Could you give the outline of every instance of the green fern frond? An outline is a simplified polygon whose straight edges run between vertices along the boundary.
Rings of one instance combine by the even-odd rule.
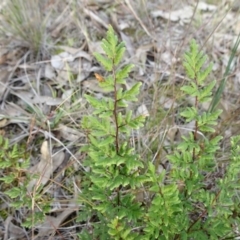
[[[106,58],[100,54],[98,53],[94,53],[94,55],[98,61],[99,62],[100,62],[105,69],[106,70],[108,71],[112,71],[113,67],[113,64],[111,60],[107,58]]]

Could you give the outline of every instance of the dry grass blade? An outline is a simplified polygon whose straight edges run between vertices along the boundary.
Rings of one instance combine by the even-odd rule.
[[[216,128],[219,135],[224,136],[217,156],[218,168],[229,163],[230,135],[239,134],[240,125],[239,110],[240,73],[239,68],[240,21],[238,0],[224,1],[210,0],[182,1],[172,0],[168,1],[126,0],[121,1],[101,0],[70,1],[46,0],[1,0],[0,8],[0,140],[9,141],[7,152],[18,155],[7,169],[0,167],[0,239],[78,239],[93,239],[95,227],[103,222],[97,217],[86,217],[87,209],[94,208],[94,202],[85,193],[85,188],[91,180],[87,181],[85,176],[94,173],[89,165],[89,152],[84,152],[91,129],[82,129],[81,124],[83,116],[93,115],[93,109],[86,100],[85,96],[91,96],[102,102],[114,92],[104,90],[100,86],[108,77],[106,72],[94,57],[93,53],[105,54],[101,46],[101,39],[105,37],[106,30],[110,23],[114,28],[119,40],[124,42],[127,51],[118,70],[126,63],[134,63],[135,67],[131,71],[123,88],[128,90],[138,82],[142,83],[141,92],[138,101],[129,105],[129,109],[135,116],[144,115],[147,120],[143,128],[131,131],[131,137],[127,143],[146,163],[152,163],[155,167],[158,175],[167,174],[162,186],[176,182],[167,177],[173,168],[167,157],[176,149],[183,136],[189,135],[194,130],[194,122],[187,123],[180,113],[182,109],[194,106],[194,98],[186,97],[181,89],[184,84],[190,80],[185,74],[182,64],[183,54],[188,46],[189,40],[193,37],[214,64],[210,79],[219,79],[211,105],[199,104],[200,112],[213,111],[217,108],[223,108],[223,112]],[[149,192],[148,185],[144,183],[138,191],[133,191],[136,201],[144,206],[149,206],[152,196]],[[109,202],[122,191],[124,196],[130,190],[125,187],[110,194]],[[6,164],[7,156],[0,145],[0,164]],[[177,180],[177,186],[182,193],[187,184]],[[200,140],[213,136],[196,131]],[[12,197],[16,192],[10,192],[11,188],[23,191],[18,197]],[[140,227],[131,232],[144,234]],[[85,232],[91,234],[89,238],[81,237]],[[15,181],[8,182],[13,172]],[[127,138],[121,132],[121,142]],[[6,178],[4,185],[1,179]],[[13,151],[15,145],[19,148]]]
[[[126,3],[129,8],[132,12],[133,14],[140,24],[149,37],[155,40],[156,40],[156,37],[151,34],[145,25],[140,18],[139,18],[134,9],[129,1],[130,0],[125,0]]]
[[[0,30],[2,34],[10,36],[22,40],[31,49],[36,53],[38,52],[43,42],[45,27],[44,19],[43,18],[43,14],[41,14],[41,0],[11,0],[13,1],[8,1],[2,12],[2,21],[1,26],[2,26]]]

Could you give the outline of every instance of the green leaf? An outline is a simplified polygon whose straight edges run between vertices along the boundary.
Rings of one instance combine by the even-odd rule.
[[[123,93],[123,88],[119,88],[117,91],[117,100],[118,100],[122,99]]]
[[[117,66],[120,62],[122,59],[125,52],[125,49],[124,44],[122,41],[117,47],[116,51],[116,55],[114,61],[115,66]]]
[[[119,112],[117,116],[118,126],[121,126],[123,122],[123,117],[121,112]]]
[[[199,84],[202,84],[204,80],[205,80],[212,70],[213,64],[214,63],[210,63],[208,67],[204,70],[199,72],[197,72],[197,80]]]
[[[7,159],[3,159],[5,160],[1,162],[0,160],[0,168],[4,169],[7,168],[11,167],[12,165],[12,163]]]
[[[13,174],[6,175],[8,176],[2,177],[1,176],[0,181],[2,181],[8,184],[13,182],[16,178],[15,174],[11,173]]]
[[[203,125],[204,126],[200,126],[199,129],[200,131],[205,132],[210,132],[214,133],[215,131],[215,129],[209,126]]]
[[[89,140],[90,140],[92,145],[96,147],[100,146],[99,145],[99,144],[98,140],[91,135],[89,135]]]
[[[187,85],[180,88],[181,90],[185,92],[185,93],[193,96],[197,96],[198,90],[198,88],[196,84],[192,83],[192,84],[196,85],[194,87],[192,86],[187,86]]]
[[[145,120],[145,116],[141,115],[137,117],[133,119],[132,119],[129,121],[127,123],[128,126],[134,129],[138,129],[138,128],[142,127]]]
[[[184,62],[183,65],[185,68],[187,74],[189,78],[194,79],[195,79],[195,72],[192,66],[188,62]],[[185,56],[185,60],[187,60],[187,56]],[[189,60],[190,62],[190,59]]]
[[[131,120],[132,116],[132,112],[130,109],[128,112],[127,110],[126,116],[126,120],[125,118],[126,123],[129,123]]]
[[[106,37],[108,42],[109,42],[112,52],[115,53],[116,51],[116,47],[118,42],[118,38],[117,35],[114,34],[114,31],[111,25],[110,24],[107,32],[107,37]]]
[[[109,42],[105,39],[103,39],[101,43],[101,46],[104,51],[107,55],[109,59],[113,59],[114,57],[114,51],[112,51],[112,48]]]
[[[111,191],[112,190],[113,190],[120,187],[120,186],[124,186],[124,187],[128,185],[129,185],[130,182],[129,181],[128,177],[119,175],[117,175],[117,176],[113,178],[111,182],[109,187]]]
[[[90,104],[94,107],[99,110],[100,109],[102,110],[100,111],[107,110],[108,110],[108,105],[105,99],[100,99],[102,100],[97,99],[94,97],[90,95],[85,94],[84,96]]]
[[[125,99],[121,99],[117,101],[117,107],[120,108],[124,108],[128,107],[128,105],[127,101],[123,100]]]
[[[129,64],[125,66],[124,67],[117,71],[116,76],[116,82],[119,84],[125,84],[126,81],[122,79],[124,79],[127,78],[129,74],[129,73],[134,66],[133,64]]]
[[[148,165],[148,170],[153,174],[155,174],[155,168],[154,163],[153,165],[150,161]]]
[[[200,72],[200,71],[202,67],[206,61],[207,60],[207,56],[202,53],[198,53],[196,65],[195,71],[198,72],[196,73]],[[202,80],[197,77],[198,83],[198,84],[202,84]]]
[[[150,191],[158,193],[160,189],[158,185],[154,185],[150,187],[149,190]]]
[[[98,146],[98,147],[102,147],[108,145],[113,144],[115,140],[115,137],[111,136],[109,136],[103,140],[99,141]]]
[[[138,99],[137,100],[136,96],[139,92],[140,88],[140,86],[143,84],[139,82],[135,84],[131,87],[131,88],[123,93],[123,99],[126,101],[137,101]]]
[[[200,91],[199,96],[198,100],[199,98],[199,102],[206,102],[211,100],[211,98],[209,98],[212,94],[212,92],[211,92],[214,87],[216,83],[216,81],[213,81],[210,83],[205,87],[201,90]]]
[[[192,107],[187,107],[185,110],[180,113],[181,115],[181,116],[185,117],[187,122],[189,122],[195,119],[196,119],[197,115],[197,111],[196,108]]]
[[[94,52],[94,55],[98,62],[108,71],[112,71],[113,67],[113,63],[110,59],[106,58],[100,54],[96,52],[95,54]]]
[[[15,187],[9,190],[5,191],[5,195],[6,193],[9,197],[14,198],[18,197],[22,195],[22,190],[19,188]]]
[[[114,90],[114,80],[112,75],[110,75],[106,77],[105,80],[106,81],[100,82],[99,81],[99,85],[104,91],[109,92],[113,92]]]

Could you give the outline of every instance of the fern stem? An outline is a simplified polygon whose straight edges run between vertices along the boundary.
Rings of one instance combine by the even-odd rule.
[[[116,77],[116,73],[115,66],[113,66],[112,72],[114,80],[114,108],[113,112],[115,123],[116,132],[115,133],[115,146],[117,155],[119,155],[119,130],[117,114],[117,88]]]
[[[196,119],[195,123],[194,136],[194,140],[196,143],[197,139],[198,127],[198,122]],[[193,162],[195,162],[196,158],[196,151],[194,147],[192,157],[193,158]],[[196,95],[195,100],[195,108],[198,109],[198,98]]]

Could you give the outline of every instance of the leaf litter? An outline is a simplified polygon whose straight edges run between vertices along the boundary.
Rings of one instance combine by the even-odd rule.
[[[134,63],[135,67],[128,81],[130,86],[140,80],[143,84],[138,104],[130,106],[135,113],[150,116],[145,128],[132,134],[137,144],[133,143],[143,158],[151,158],[160,167],[166,164],[166,152],[160,150],[161,146],[169,146],[179,139],[182,134],[186,134],[193,125],[182,122],[177,116],[178,108],[193,104],[191,99],[183,99],[179,90],[185,78],[181,64],[182,54],[188,46],[189,39],[195,37],[214,63],[214,73],[211,77],[219,82],[227,65],[233,44],[239,32],[239,16],[235,1],[233,11],[224,4],[208,4],[203,1],[193,1],[187,2],[171,0],[166,5],[166,1],[143,1],[139,4],[131,1],[109,1],[105,0],[77,1],[75,6],[72,1],[43,0],[34,10],[32,5],[25,5],[21,23],[8,29],[10,16],[13,24],[13,15],[0,14],[1,27],[0,66],[1,71],[0,82],[0,131],[14,143],[22,144],[28,142],[27,149],[32,151],[30,172],[39,177],[31,180],[27,186],[30,193],[43,184],[43,195],[51,193],[57,209],[52,206],[52,216],[48,216],[42,224],[37,224],[27,232],[21,225],[25,218],[23,209],[17,220],[15,212],[10,212],[4,223],[0,221],[1,230],[3,238],[30,239],[34,230],[38,230],[33,239],[71,239],[77,239],[77,224],[74,219],[75,211],[79,211],[75,197],[81,192],[78,180],[79,171],[87,171],[81,164],[85,157],[77,151],[86,143],[85,134],[79,125],[82,115],[92,113],[83,97],[85,92],[101,98],[110,93],[102,91],[93,73],[100,73],[104,77],[104,70],[94,61],[93,52],[101,52],[100,41],[104,37],[108,24],[112,24],[120,39],[124,41],[127,49],[124,61]],[[222,117],[223,122],[219,124],[219,130],[227,138],[224,147],[228,147],[227,136],[239,133],[239,114],[232,114],[240,111],[238,106],[239,100],[239,49],[232,65],[225,92],[219,107],[224,110]],[[2,10],[9,9],[6,0],[0,6]],[[151,149],[152,142],[160,143],[157,150]],[[36,8],[38,18],[29,21]],[[226,122],[236,122],[232,127],[224,128]],[[39,29],[39,18],[44,22],[43,28]],[[35,42],[35,36],[41,36],[41,43]],[[59,182],[54,178],[59,175],[63,176]],[[74,171],[71,177],[65,173],[68,171]],[[69,191],[74,186],[75,192]],[[25,26],[29,28],[29,36]]]

